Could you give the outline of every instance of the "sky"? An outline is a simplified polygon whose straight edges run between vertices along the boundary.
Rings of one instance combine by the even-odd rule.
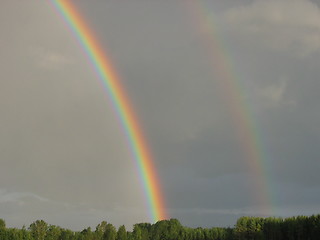
[[[240,216],[286,216],[319,214],[320,210],[320,153],[320,94],[320,2],[316,0],[198,0],[134,0],[77,0],[75,5],[97,38],[116,69],[138,117],[154,159],[170,218],[178,218],[184,226],[196,227],[233,226]],[[89,226],[94,227],[103,220],[118,226],[125,224],[129,229],[134,223],[151,222],[144,193],[127,140],[108,96],[102,87],[87,57],[76,39],[52,5],[45,1],[2,0],[0,11],[0,165],[0,215],[10,227],[28,226],[37,219],[75,230],[80,230]],[[251,161],[245,148],[246,142],[257,143],[249,145],[260,155]],[[231,84],[227,90],[220,87],[228,74]],[[244,115],[246,126],[237,118]],[[243,131],[243,138],[237,133]]]

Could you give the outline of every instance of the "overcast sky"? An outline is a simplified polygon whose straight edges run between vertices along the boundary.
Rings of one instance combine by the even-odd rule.
[[[320,213],[320,93],[320,5],[318,0],[213,0],[209,1],[169,0],[76,0],[76,5],[108,54],[117,70],[138,116],[153,154],[170,217],[179,219],[183,225],[194,227],[233,226],[242,215],[266,216],[270,214],[283,217],[301,214],[307,215]],[[90,226],[94,227],[103,219],[117,226],[124,223],[129,229],[134,223],[150,221],[142,187],[123,131],[109,101],[83,51],[54,8],[45,1],[2,0],[0,11],[0,191],[0,217],[6,220],[8,226],[21,227],[39,219],[75,230]],[[250,114],[263,150],[263,169],[269,190],[269,211],[257,201],[257,196],[263,191],[254,187],[258,177],[252,172],[241,142],[237,136],[234,115],[218,86],[222,79],[212,61],[219,56],[214,55],[214,38],[219,39],[221,51],[225,56],[230,71],[242,89],[241,95]]]

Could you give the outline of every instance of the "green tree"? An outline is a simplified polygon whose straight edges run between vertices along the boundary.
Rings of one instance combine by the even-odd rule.
[[[107,224],[106,227],[103,237],[103,240],[116,240],[117,232],[115,227],[111,224]]]
[[[37,220],[31,224],[29,228],[34,239],[35,240],[44,240],[47,232],[48,226],[48,225],[45,221],[41,220]]]
[[[5,221],[2,219],[0,219],[0,230],[3,229],[7,228],[6,227]]]
[[[96,228],[95,232],[100,232],[104,233],[107,227],[107,223],[108,224],[106,221],[102,221],[101,223],[96,226]]]
[[[60,227],[54,225],[50,225],[47,230],[47,231],[46,235],[45,240],[59,240],[60,234],[61,236],[61,231]]]
[[[91,229],[91,227],[89,227],[81,231],[81,239],[84,240],[93,240],[94,238],[94,234]]]
[[[24,225],[20,231],[21,231],[21,240],[32,240],[31,234],[30,231],[26,230],[25,226]]]
[[[149,223],[139,223],[134,225],[133,234],[135,240],[137,239],[142,240],[148,240],[150,239],[151,229],[152,225]]]
[[[7,237],[6,225],[4,220],[2,219],[0,219],[0,239],[6,239]]]
[[[71,240],[75,239],[75,235],[77,235],[72,231],[68,229],[61,229],[60,239],[63,240]]]
[[[169,220],[165,220],[159,221],[152,226],[151,237],[152,240],[175,240],[179,238],[179,234],[183,232],[184,230],[180,223],[177,219],[171,219]]]
[[[126,229],[124,225],[123,225],[119,227],[117,234],[116,240],[127,240],[127,234]]]
[[[242,217],[238,219],[235,227],[235,232],[237,239],[242,240],[246,240],[248,238],[247,233],[247,227],[248,217]]]
[[[95,234],[95,238],[98,240],[102,240],[103,238],[104,232],[105,234],[106,228],[108,223],[106,221],[102,221],[101,223],[96,226]]]
[[[135,240],[142,240],[142,230],[140,226],[138,225],[140,224],[135,224],[133,230],[132,234],[132,238]]]
[[[21,233],[21,231],[15,228],[8,228],[7,231],[7,239],[10,240],[20,240],[22,238]]]

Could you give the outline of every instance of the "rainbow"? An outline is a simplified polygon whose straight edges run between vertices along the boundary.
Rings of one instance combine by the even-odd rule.
[[[231,60],[228,55],[227,47],[224,46],[223,39],[217,34],[216,25],[212,14],[208,13],[203,0],[196,1],[192,0],[187,0],[187,7],[191,13],[195,23],[195,28],[199,29],[204,37],[204,42],[208,50],[208,56],[211,60],[212,64],[213,74],[219,79],[218,83],[225,101],[228,105],[236,136],[245,156],[250,173],[254,183],[254,197],[256,205],[262,215],[273,215],[273,201],[267,177],[266,155],[263,148],[261,137],[258,130],[257,121],[254,121],[254,116],[249,102],[245,98],[245,90],[241,84],[240,80],[236,75],[233,69]]]
[[[80,43],[96,72],[116,111],[128,140],[133,156],[135,163],[138,168],[140,178],[142,182],[148,205],[151,220],[155,222],[159,220],[167,219],[166,207],[157,174],[150,151],[137,118],[132,107],[114,67],[109,59],[104,53],[103,49],[100,45],[94,34],[86,23],[85,20],[78,11],[73,1],[67,0],[49,0],[63,18],[74,34],[76,38]]]

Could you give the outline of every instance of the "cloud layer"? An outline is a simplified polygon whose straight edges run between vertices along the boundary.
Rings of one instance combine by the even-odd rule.
[[[226,99],[218,88],[220,80],[211,61],[216,57],[203,32],[204,26],[223,42],[225,57],[230,60],[232,74],[243,90],[242,95],[249,111],[262,147],[261,154],[270,192],[271,206],[276,214],[283,216],[318,213],[320,201],[318,147],[320,143],[319,70],[320,9],[318,5],[308,0],[250,1],[227,0],[223,1],[201,1],[204,11],[202,15],[184,1],[89,1],[78,0],[77,7],[97,36],[117,70],[132,102],[152,151],[168,205],[170,216],[180,219],[186,226],[232,226],[240,215],[267,215],[266,206],[260,206],[255,199],[261,193],[253,187],[256,180],[244,155],[241,141],[236,137],[234,121]],[[47,3],[13,1],[5,0],[0,11],[1,38],[0,43],[0,109],[1,113],[0,128],[0,210],[8,225],[20,227],[40,218],[52,223],[79,230],[87,226],[93,227],[103,220],[119,225],[125,223],[129,228],[133,223],[149,221],[143,189],[123,131],[107,94],[100,85],[94,70],[65,24]]]
[[[250,35],[259,42],[267,45],[278,51],[286,51],[295,52],[300,55],[305,56],[320,51],[320,10],[318,6],[310,1],[298,0],[263,1],[253,1],[251,5],[242,6],[228,10],[225,14],[226,21],[232,26],[233,30],[239,34],[246,36]]]

